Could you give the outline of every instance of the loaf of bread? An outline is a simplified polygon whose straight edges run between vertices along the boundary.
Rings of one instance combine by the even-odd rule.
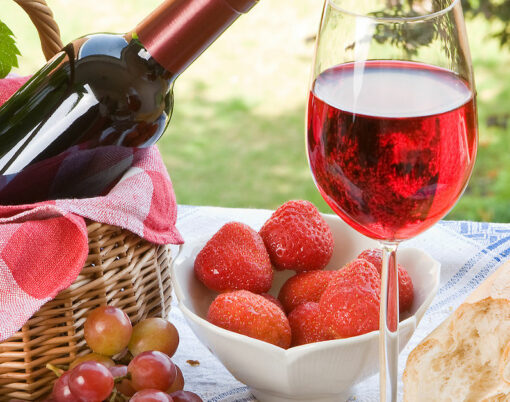
[[[404,401],[412,402],[427,401],[460,401],[485,402],[510,401],[510,261],[504,264],[470,295],[462,305],[447,319],[421,342],[409,355],[403,377],[404,385]]]

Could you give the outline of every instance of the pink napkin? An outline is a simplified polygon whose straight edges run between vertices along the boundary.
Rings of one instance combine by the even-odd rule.
[[[83,266],[88,254],[88,242],[86,226],[84,218],[125,228],[151,242],[159,244],[181,244],[183,240],[176,228],[177,206],[172,184],[157,148],[133,149],[128,156],[131,166],[124,176],[105,196],[86,199],[74,199],[51,201],[19,206],[0,206],[0,342],[10,337],[44,304],[73,283]],[[25,82],[26,78],[7,78],[0,81],[0,105]]]
[[[2,104],[20,88],[30,77],[10,77],[0,81],[0,105]]]

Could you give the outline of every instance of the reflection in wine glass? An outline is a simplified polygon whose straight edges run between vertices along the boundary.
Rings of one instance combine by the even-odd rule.
[[[337,214],[360,233],[380,241],[383,254],[380,323],[380,356],[381,400],[396,400],[398,355],[398,282],[396,264],[396,251],[399,243],[424,231],[444,216],[456,202],[466,186],[475,161],[477,142],[477,121],[474,82],[460,0],[326,0],[317,41],[307,113],[307,143],[309,163],[318,189],[326,201]]]

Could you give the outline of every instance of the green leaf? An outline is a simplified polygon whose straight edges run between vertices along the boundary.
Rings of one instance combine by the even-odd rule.
[[[14,36],[13,32],[0,20],[0,78],[5,77],[10,71],[12,67],[18,67],[18,63],[17,56],[21,54],[15,44]]]

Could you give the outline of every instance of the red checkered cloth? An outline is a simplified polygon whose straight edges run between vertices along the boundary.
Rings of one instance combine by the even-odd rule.
[[[176,228],[177,206],[172,184],[157,147],[134,149],[130,155],[131,167],[122,178],[106,196],[86,199],[71,199],[43,202],[30,205],[12,206],[0,206],[0,342],[10,337],[44,304],[73,283],[83,266],[88,254],[88,242],[85,218],[127,229],[151,242],[159,244],[181,244],[183,240]],[[8,78],[0,81],[0,105],[26,80],[22,78]]]

